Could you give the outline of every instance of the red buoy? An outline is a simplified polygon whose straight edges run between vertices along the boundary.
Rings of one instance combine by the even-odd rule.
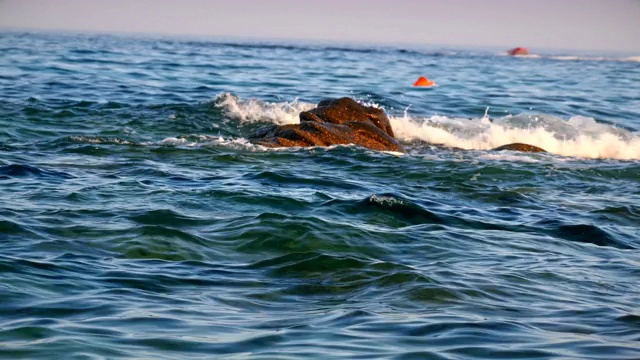
[[[413,85],[414,86],[432,86],[436,85],[434,81],[430,80],[427,78],[423,76],[420,76]]]
[[[529,52],[527,48],[521,47],[517,47],[508,51],[508,54],[512,56],[521,55],[529,55]]]

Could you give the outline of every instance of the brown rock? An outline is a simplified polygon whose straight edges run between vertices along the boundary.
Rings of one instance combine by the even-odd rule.
[[[308,111],[304,111],[299,114],[300,123],[296,124],[267,127],[260,129],[250,136],[250,141],[254,143],[269,147],[293,147],[326,146],[342,144],[354,144],[375,150],[404,152],[403,146],[395,139],[393,130],[386,114],[382,109],[361,105],[351,98],[343,97],[344,98],[322,100],[317,107]],[[529,152],[547,152],[539,147],[521,143],[513,143],[498,147],[492,150],[507,150]]]
[[[350,98],[345,98],[322,100],[315,109],[301,112],[299,116],[300,120],[299,124],[276,126],[260,129],[249,137],[252,142],[268,147],[315,146],[325,146],[341,144],[355,144],[375,150],[404,152],[403,146],[395,139],[388,117],[382,109],[362,105]]]

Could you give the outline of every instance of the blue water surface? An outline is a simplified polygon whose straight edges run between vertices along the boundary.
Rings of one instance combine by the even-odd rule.
[[[515,58],[493,51],[445,48],[218,41],[96,35],[0,32],[0,358],[59,359],[344,358],[427,359],[640,359],[640,64],[637,57],[597,54],[576,56],[560,51]],[[408,154],[383,153],[353,146],[269,149],[250,144],[246,139],[259,126],[296,122],[298,112],[326,98],[346,96],[386,109]],[[510,137],[549,149],[541,154],[494,152],[488,148]],[[410,86],[420,76],[432,77],[439,86],[423,89]]]

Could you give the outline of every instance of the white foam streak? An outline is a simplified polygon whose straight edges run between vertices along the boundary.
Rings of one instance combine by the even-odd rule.
[[[266,149],[265,147],[251,143],[247,138],[225,138],[221,136],[199,135],[191,135],[189,136],[170,137],[162,140],[157,143],[150,143],[146,145],[150,145],[192,147],[196,148],[200,147],[215,146],[222,146],[239,149],[260,150]]]
[[[519,58],[536,59],[550,59],[562,61],[601,61],[605,62],[609,61],[614,62],[640,62],[640,56],[616,57],[604,57],[588,56],[566,55],[549,55],[531,54],[526,55],[517,55],[513,56]],[[499,53],[495,55],[504,56],[512,56],[506,53]]]
[[[98,144],[106,144],[129,145],[136,145],[136,143],[131,141],[125,140],[120,138],[110,137],[83,136],[72,136],[69,138],[73,141],[81,143]]]
[[[478,156],[479,160],[480,159],[495,161],[518,162],[537,163],[541,161],[529,156],[524,155],[529,153],[520,154],[497,152],[488,153]]]

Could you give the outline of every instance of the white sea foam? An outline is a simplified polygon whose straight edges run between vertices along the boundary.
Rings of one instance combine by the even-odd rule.
[[[567,55],[552,55],[530,54],[525,55],[514,55],[518,58],[539,59],[550,59],[564,61],[601,61],[624,62],[640,62],[640,56],[616,57],[589,56]],[[512,56],[507,53],[499,53],[495,55],[504,56]]]
[[[522,115],[518,116],[509,116],[490,122],[487,118],[473,119],[450,118],[438,116],[422,119],[406,117],[391,117],[391,121],[396,137],[402,141],[420,140],[430,143],[472,150],[487,150],[511,143],[524,143],[540,147],[551,153],[567,156],[591,158],[609,158],[625,160],[640,159],[640,135],[605,124],[597,123],[594,119],[580,116],[575,116],[566,121],[547,115]]]
[[[221,146],[254,150],[263,150],[267,148],[260,145],[251,143],[248,139],[240,137],[241,138],[225,138],[221,136],[199,135],[190,135],[188,136],[168,137],[156,143],[150,144],[148,145],[174,146],[191,147]]]
[[[192,145],[187,139],[183,138],[170,137],[162,140],[158,143],[158,145],[169,146],[183,146],[187,145],[188,146],[192,146]]]
[[[522,162],[533,163],[540,162],[540,160],[527,155],[530,153],[523,153],[519,154],[500,152],[491,152],[493,153],[488,153],[478,156],[479,159],[489,160],[496,161],[518,162]]]
[[[374,194],[374,195],[370,196],[368,200],[369,200],[370,203],[375,203],[381,205],[390,206],[399,205],[403,205],[407,202],[402,199],[396,198],[392,196]]]
[[[640,134],[627,131],[611,125],[599,123],[592,118],[580,116],[574,116],[567,120],[545,114],[524,114],[499,118],[491,121],[486,117],[473,119],[433,116],[426,118],[411,117],[406,110],[403,117],[389,117],[396,136],[401,142],[409,142],[417,140],[429,143],[471,150],[487,150],[511,143],[524,143],[540,147],[551,153],[566,156],[590,158],[608,158],[625,160],[640,159]],[[244,100],[229,94],[222,94],[214,100],[229,116],[244,122],[268,122],[276,124],[294,124],[299,122],[298,116],[299,112],[313,108],[316,104],[295,101],[271,103],[252,99]],[[366,103],[371,107],[378,104]]]
[[[138,145],[137,143],[119,138],[113,137],[108,137],[86,136],[71,136],[70,139],[75,142],[81,143],[96,144],[107,144],[128,145]]]
[[[229,93],[225,93],[217,96],[214,102],[224,110],[227,116],[238,119],[244,122],[269,122],[281,125],[298,123],[299,119],[298,115],[302,111],[310,110],[316,106],[315,104],[300,102],[296,99],[291,102],[282,102],[274,103],[266,102],[254,99],[243,100]]]

